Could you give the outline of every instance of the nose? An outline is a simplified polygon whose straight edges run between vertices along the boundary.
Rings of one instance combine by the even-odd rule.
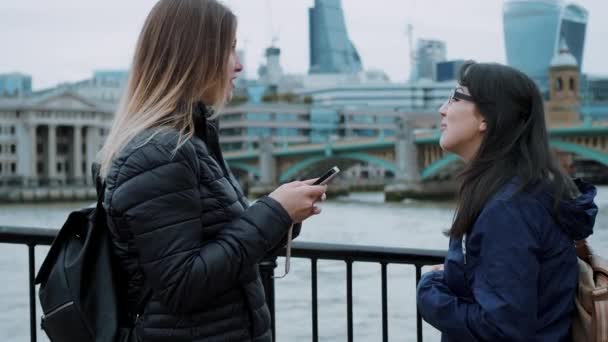
[[[448,105],[448,101],[445,101],[441,106],[439,109],[439,114],[440,112],[441,117],[445,117],[447,113]]]
[[[237,73],[242,71],[243,70],[243,66],[238,55],[236,55],[235,72]]]

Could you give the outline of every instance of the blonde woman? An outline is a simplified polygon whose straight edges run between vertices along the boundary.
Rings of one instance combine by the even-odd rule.
[[[324,197],[325,187],[311,185],[310,181],[285,184],[250,207],[224,160],[219,145],[216,112],[231,97],[232,82],[242,67],[235,53],[236,17],[226,7],[214,0],[160,0],[150,12],[138,40],[127,89],[106,142],[100,154],[100,175],[105,182],[104,205],[113,239],[113,246],[123,272],[129,314],[135,321],[136,339],[144,341],[271,341],[270,318],[257,265],[267,253],[278,245],[294,222],[300,222],[321,211],[314,203]]]

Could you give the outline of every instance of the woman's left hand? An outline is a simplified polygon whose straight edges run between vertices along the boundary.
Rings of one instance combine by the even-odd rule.
[[[432,271],[443,271],[444,269],[444,265],[442,264],[438,264],[440,265],[435,265],[431,266]]]

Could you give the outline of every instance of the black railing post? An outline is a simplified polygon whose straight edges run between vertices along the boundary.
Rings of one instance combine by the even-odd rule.
[[[353,295],[352,286],[353,288],[352,279],[352,263],[351,259],[346,261],[347,265],[347,327],[348,341],[351,342],[353,341]]]
[[[274,270],[277,266],[277,256],[273,256],[265,259],[260,263],[260,270],[262,281],[264,287],[267,305],[269,309],[271,317],[271,324],[273,341],[276,341],[275,309],[275,298],[274,275]]]
[[[422,342],[423,341],[422,320],[417,304],[416,306],[417,326],[417,340],[418,342]],[[417,264],[415,265],[416,269],[416,289],[421,278],[421,265]]]
[[[34,253],[35,249],[35,245],[31,244],[28,244],[29,264],[29,284],[30,306],[30,322],[31,338],[31,342],[37,342],[36,329],[36,311],[35,288],[34,282],[35,278],[35,255]]]
[[[312,291],[311,289],[312,305],[312,342],[318,342],[318,295],[317,272],[317,258],[312,258],[311,261],[311,283]]]
[[[381,266],[381,280],[382,312],[382,336],[383,334],[382,342],[388,342],[388,303],[387,305],[388,300],[387,269],[387,263],[382,261]]]

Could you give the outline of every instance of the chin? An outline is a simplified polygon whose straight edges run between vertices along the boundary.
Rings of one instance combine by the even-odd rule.
[[[228,103],[232,100],[233,96],[233,91],[231,90],[229,91],[228,91],[226,95],[225,100],[225,101],[223,102]]]
[[[442,135],[439,141],[439,144],[443,151],[451,152],[450,150],[450,146],[448,142],[446,142],[443,136],[444,135]]]

